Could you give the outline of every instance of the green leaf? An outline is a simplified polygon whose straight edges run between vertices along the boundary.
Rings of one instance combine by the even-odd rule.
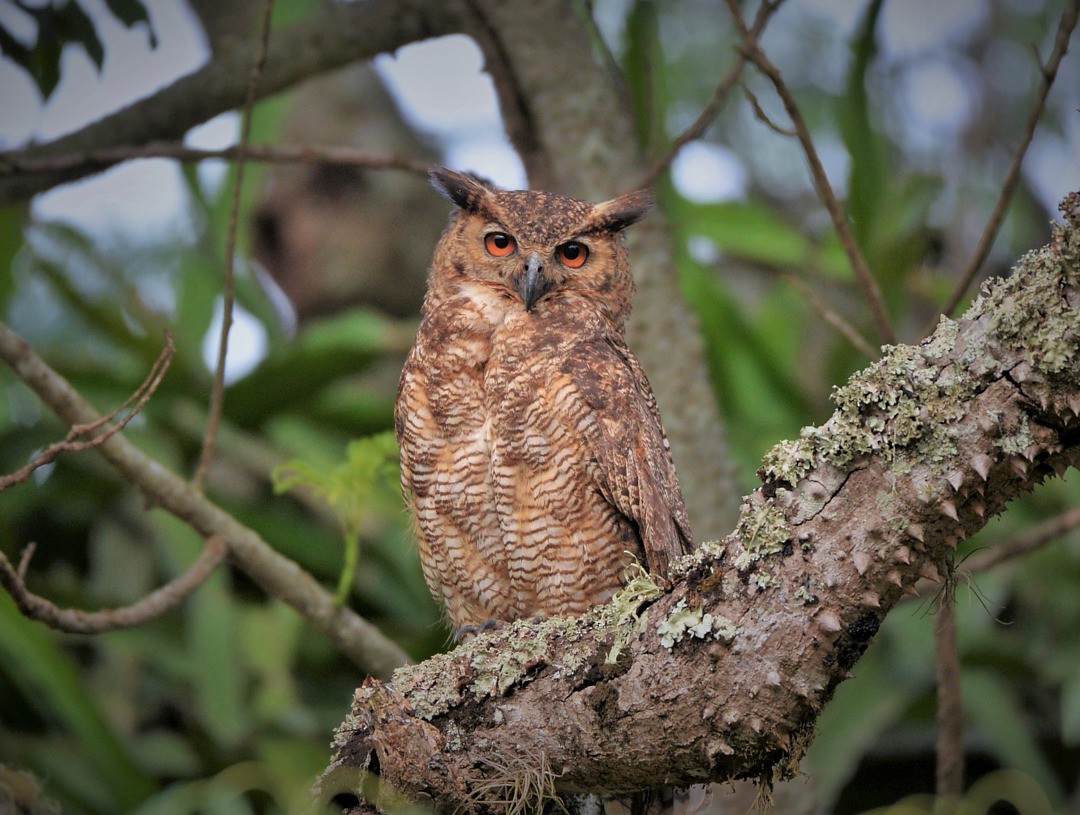
[[[114,16],[122,22],[126,27],[131,28],[140,23],[146,23],[149,42],[152,49],[156,49],[158,42],[152,23],[144,3],[139,0],[104,0]]]
[[[1059,807],[1064,799],[1064,794],[1056,775],[1034,737],[1032,724],[1017,694],[1017,689],[998,674],[990,670],[970,669],[963,672],[962,687],[964,706],[970,720],[986,737],[990,748],[1006,766],[1022,771],[1033,778]]]
[[[805,266],[814,249],[812,242],[794,227],[782,219],[775,210],[754,202],[736,201],[708,204],[694,203],[678,198],[673,204],[672,218],[686,235],[707,237],[714,242],[726,255],[769,266],[785,268],[796,268]]]
[[[393,432],[387,432],[351,442],[348,446],[345,462],[330,469],[314,466],[302,460],[296,460],[277,467],[272,474],[275,492],[281,494],[302,486],[309,486],[327,503],[337,519],[342,531],[345,547],[345,561],[339,580],[336,600],[339,605],[345,604],[355,578],[359,560],[359,540],[362,524],[373,502],[397,492],[397,447]]]
[[[806,760],[812,771],[821,805],[826,812],[846,782],[856,769],[863,755],[899,719],[910,701],[910,691],[903,683],[890,680],[884,655],[879,652],[866,654],[855,668],[856,678],[842,684],[819,718],[817,736],[806,754]]]
[[[877,53],[875,33],[883,4],[882,0],[874,0],[868,6],[861,25],[852,43],[852,60],[847,79],[846,91],[838,111],[841,136],[851,158],[848,182],[847,210],[853,221],[853,228],[860,245],[866,250],[868,236],[877,220],[877,208],[887,185],[890,171],[886,141],[874,124],[867,89],[867,75]]]
[[[123,744],[114,734],[98,704],[81,679],[79,669],[70,657],[61,650],[54,636],[43,625],[23,618],[7,592],[0,592],[0,669],[47,721],[58,729],[75,737],[113,797],[116,811],[126,811],[152,793],[154,784],[135,763]]]

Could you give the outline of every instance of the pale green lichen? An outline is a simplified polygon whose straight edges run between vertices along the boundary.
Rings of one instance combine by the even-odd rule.
[[[736,532],[743,544],[743,550],[734,561],[735,568],[740,571],[744,571],[751,565],[766,556],[783,551],[785,544],[792,539],[792,530],[780,508],[771,503],[762,503],[753,506],[742,514]]]
[[[1025,418],[1016,432],[1002,437],[994,441],[994,445],[1000,449],[1006,454],[1022,454],[1030,447],[1037,443],[1028,422]]]
[[[668,616],[658,624],[657,631],[663,646],[670,650],[687,635],[699,639],[713,638],[726,642],[731,642],[738,633],[738,627],[730,620],[723,615],[704,612],[703,608],[689,609],[685,599],[680,599]]]
[[[798,601],[806,605],[812,605],[818,602],[818,598],[805,586],[799,586],[794,593],[794,598]]]
[[[811,471],[814,463],[814,441],[810,432],[814,428],[804,428],[799,439],[781,441],[769,450],[763,457],[762,471],[765,477],[794,486]]]
[[[772,574],[762,570],[754,573],[749,578],[751,583],[757,586],[758,590],[764,590],[773,586],[777,585],[779,581]]]
[[[997,282],[989,291],[984,291],[987,311],[991,314],[992,330],[1002,344],[1023,352],[1026,360],[1031,366],[1050,374],[1059,373],[1074,363],[1080,343],[1076,312],[1065,297],[1047,297],[1043,286],[1031,286],[1029,275],[1015,275]],[[1068,274],[1069,268],[1051,245],[1029,253],[1022,258],[1021,265],[1030,268]],[[1069,236],[1075,240],[1075,228]]]
[[[622,651],[631,638],[638,630],[641,606],[661,596],[663,590],[651,575],[639,563],[635,562],[625,572],[626,586],[612,598],[608,605],[611,611],[611,625],[615,632],[615,637],[604,664],[615,664]]]

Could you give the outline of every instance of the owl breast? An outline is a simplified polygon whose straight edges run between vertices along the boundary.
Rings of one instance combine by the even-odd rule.
[[[460,297],[428,312],[403,372],[398,405],[398,430],[402,453],[402,481],[416,520],[421,559],[426,580],[456,626],[534,616],[578,614],[607,599],[622,585],[624,567],[642,548],[633,527],[595,487],[591,461],[582,441],[597,420],[564,370],[576,350],[589,347],[580,324],[569,330],[550,314],[508,310],[486,294],[464,291]]]

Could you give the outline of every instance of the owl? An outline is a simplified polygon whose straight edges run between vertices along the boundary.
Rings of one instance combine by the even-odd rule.
[[[395,414],[403,491],[414,517],[424,577],[456,628],[540,616],[577,615],[610,598],[624,583],[627,564],[636,561],[663,577],[671,560],[692,549],[692,534],[667,441],[648,380],[623,338],[634,286],[621,232],[644,216],[652,202],[645,192],[635,192],[595,205],[542,191],[502,191],[472,176],[437,168],[431,174],[433,185],[457,207],[436,248],[428,280],[421,326],[401,374]]]

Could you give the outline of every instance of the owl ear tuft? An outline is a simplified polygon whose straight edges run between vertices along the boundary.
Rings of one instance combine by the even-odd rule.
[[[651,194],[645,190],[639,190],[618,197],[597,205],[593,209],[590,219],[592,223],[592,231],[616,233],[640,221],[655,204]]]
[[[490,209],[488,202],[493,189],[488,183],[474,175],[461,173],[442,167],[436,167],[430,171],[429,176],[433,187],[441,194],[457,206],[467,211],[487,213]]]

